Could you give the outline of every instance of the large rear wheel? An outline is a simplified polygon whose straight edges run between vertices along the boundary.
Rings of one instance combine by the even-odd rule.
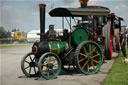
[[[112,45],[113,41],[112,43],[113,39],[111,38],[113,38],[110,31],[111,28],[110,25],[107,25],[104,31],[106,32],[104,32],[105,34],[105,53],[104,54],[106,59],[111,59],[112,57],[112,48],[114,47]]]
[[[87,74],[94,74],[95,73],[100,69],[103,59],[101,50],[98,44],[92,41],[84,41],[86,42],[82,42],[76,49],[75,54],[75,61],[78,68],[82,73]]]
[[[50,52],[46,52],[48,53],[43,54],[39,60],[38,67],[42,77],[46,79],[52,79],[57,77],[61,70],[61,62],[59,58],[56,54]]]

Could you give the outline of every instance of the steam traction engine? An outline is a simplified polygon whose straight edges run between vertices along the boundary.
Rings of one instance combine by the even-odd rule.
[[[98,22],[94,22],[97,18],[95,18],[101,16],[105,18],[109,13],[111,11],[107,8],[103,7],[95,7],[91,6],[87,8],[56,8],[52,10],[49,14],[53,17],[62,17],[62,21],[64,17],[70,17],[70,19],[76,17],[82,17],[82,23],[79,23],[72,27],[71,28],[71,23],[69,23],[70,27],[70,32],[69,32],[65,29],[63,29],[63,35],[58,37],[57,38],[54,32],[54,31],[51,33],[45,34],[45,6],[47,5],[41,4],[40,5],[40,20],[41,24],[40,42],[35,42],[32,47],[32,52],[28,53],[27,55],[23,57],[21,64],[21,68],[23,72],[27,77],[31,77],[35,76],[40,75],[46,79],[52,79],[56,77],[60,73],[61,69],[67,72],[70,72],[80,69],[78,70],[85,74],[92,74],[96,73],[100,69],[103,59],[103,49],[102,51],[103,45],[102,38],[99,38],[102,40],[98,41],[97,39],[93,40],[92,35],[93,31],[89,31],[88,29],[84,29],[88,27],[93,23],[84,23],[84,20],[90,20],[90,16],[91,18],[92,16],[91,20],[96,24]],[[49,38],[50,36],[55,37],[53,38]],[[99,26],[98,24],[94,26]],[[89,17],[86,16],[90,15],[89,16]],[[72,20],[68,21],[71,22],[71,21]],[[54,28],[52,27],[51,27],[52,29]]]

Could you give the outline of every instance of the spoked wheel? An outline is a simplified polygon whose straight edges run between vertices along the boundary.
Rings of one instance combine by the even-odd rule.
[[[105,28],[105,33],[104,31],[105,35],[105,38],[106,36],[105,41],[105,58],[108,59],[112,59],[112,46],[113,48],[112,43],[112,39],[113,39],[111,34],[110,29],[111,28],[109,24],[106,30]]]
[[[63,65],[62,63],[62,70],[68,73],[71,73],[77,71],[77,69],[76,65],[69,65],[71,64],[67,65]]]
[[[82,42],[76,49],[75,54],[75,61],[78,68],[82,73],[87,74],[93,74],[97,72],[100,68],[103,60],[102,55],[101,49],[100,48],[98,44],[92,41],[84,41],[86,42]]]
[[[29,53],[25,56],[24,56],[21,62],[21,68],[23,73],[28,77],[36,77],[39,73],[38,67],[37,64],[38,60],[35,58],[35,54],[33,53]]]
[[[61,69],[61,62],[59,58],[56,54],[50,52],[46,52],[48,53],[43,54],[39,60],[38,66],[39,68],[39,70],[41,74],[41,76],[45,78],[46,79],[51,79],[56,78],[59,73],[60,73]]]

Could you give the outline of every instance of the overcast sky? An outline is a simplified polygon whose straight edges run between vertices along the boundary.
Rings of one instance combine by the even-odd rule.
[[[46,14],[46,28],[48,28],[48,25],[51,24],[55,24],[56,29],[57,28],[61,28],[61,24],[60,20],[62,19],[51,18],[48,14],[49,11],[52,10],[51,6],[55,7],[53,8],[60,7],[80,7],[79,0],[0,0],[0,26],[3,26],[6,30],[10,30],[16,28],[27,32],[31,30],[35,30],[40,29],[39,14],[39,6],[38,8],[39,3],[45,3],[47,5]],[[117,15],[123,17],[125,21],[123,22],[123,26],[124,25],[128,26],[128,0],[89,0],[88,4],[91,5],[98,5],[107,7],[113,12]]]

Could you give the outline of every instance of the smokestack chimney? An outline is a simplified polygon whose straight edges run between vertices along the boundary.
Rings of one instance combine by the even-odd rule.
[[[89,0],[79,0],[81,5],[81,8],[88,8],[87,5],[87,4]],[[87,20],[87,16],[83,16],[85,17],[82,17],[82,21],[86,21]],[[82,25],[85,27],[85,24]]]
[[[45,9],[46,5],[45,4],[41,4],[39,5],[40,9],[40,42],[45,40]]]
[[[87,4],[89,0],[80,0],[81,8],[87,8]]]

